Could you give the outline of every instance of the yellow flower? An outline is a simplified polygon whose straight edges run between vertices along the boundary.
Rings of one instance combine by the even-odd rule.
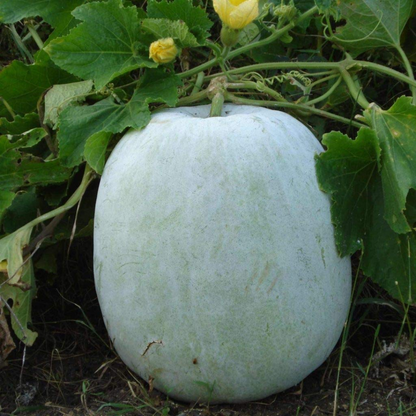
[[[258,0],[213,0],[214,9],[217,13],[224,24],[228,26],[232,29],[242,29],[258,17],[259,13]]]
[[[149,58],[153,59],[156,63],[165,64],[170,62],[174,60],[178,52],[178,50],[172,38],[164,38],[156,41],[151,44],[149,48]]]

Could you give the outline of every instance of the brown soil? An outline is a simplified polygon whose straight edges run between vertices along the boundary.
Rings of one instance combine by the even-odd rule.
[[[412,360],[413,352],[404,330],[399,346],[395,341],[400,330],[402,318],[385,296],[372,287],[367,287],[354,316],[347,345],[343,355],[341,371],[338,371],[340,344],[326,362],[299,385],[285,392],[266,398],[260,402],[235,405],[206,405],[177,403],[151,389],[148,384],[129,371],[113,351],[106,345],[108,341],[95,294],[91,269],[91,241],[86,240],[72,248],[71,258],[65,262],[63,276],[52,284],[40,284],[38,298],[34,305],[34,326],[40,335],[34,346],[25,351],[22,345],[9,356],[8,365],[0,370],[0,416],[12,414],[27,415],[115,415],[128,414],[193,416],[210,414],[221,416],[247,415],[252,416],[303,416],[334,415],[334,399],[339,375],[336,415],[416,415],[416,396]],[[48,276],[38,276],[39,282],[46,281]],[[380,331],[375,342],[376,327],[380,324]]]

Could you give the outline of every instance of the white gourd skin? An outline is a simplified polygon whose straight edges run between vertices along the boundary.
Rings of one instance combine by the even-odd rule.
[[[260,399],[293,386],[324,362],[337,342],[348,312],[351,284],[350,258],[340,258],[336,251],[329,198],[318,189],[314,157],[323,148],[309,130],[294,118],[284,113],[257,107],[224,105],[222,117],[208,118],[209,106],[164,110],[154,115],[149,125],[142,131],[131,131],[119,142],[108,161],[101,181],[96,208],[94,246],[94,267],[97,293],[107,329],[122,360],[145,380],[153,378],[153,385],[173,398],[189,402],[234,403]]]

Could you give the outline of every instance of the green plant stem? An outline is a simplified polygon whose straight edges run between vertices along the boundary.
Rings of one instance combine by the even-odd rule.
[[[304,104],[310,106],[325,100],[326,99],[333,93],[340,84],[342,80],[342,76],[339,76],[339,77],[337,80],[326,93],[314,99],[309,101],[306,103]]]
[[[221,54],[222,59],[226,60],[230,52],[231,48],[228,46],[224,46],[224,47]]]
[[[41,223],[48,220],[53,218],[67,211],[73,207],[80,200],[94,176],[94,172],[87,163],[86,164],[83,177],[80,185],[67,201],[66,203],[59,207],[47,213],[40,216],[28,223],[20,229],[18,231],[22,230],[24,228],[32,228]]]
[[[189,96],[178,99],[177,106],[185,106],[193,104],[197,102],[199,102],[205,99],[207,99],[207,90],[204,90]],[[159,108],[164,108],[168,106],[164,105]]]
[[[217,92],[212,99],[212,101],[210,113],[210,117],[220,117],[222,113],[222,110],[224,102],[224,96],[221,92]]]
[[[30,63],[34,63],[34,59],[32,55],[25,45],[17,32],[15,27],[14,24],[11,24],[8,26],[12,34],[12,36],[16,44],[22,55],[28,59]]]
[[[36,43],[39,48],[39,49],[43,49],[44,45],[44,44],[36,30],[34,26],[30,23],[26,23],[26,25],[33,39]]]
[[[3,103],[3,104],[12,117],[14,120],[16,116],[16,114],[14,112],[14,111],[7,101],[2,97],[0,97],[0,101],[4,102]]]
[[[281,102],[261,100],[256,100],[239,97],[228,92],[225,92],[225,100],[236,104],[247,105],[261,106],[265,107],[280,108],[288,108],[296,110],[304,110],[308,112],[312,113],[341,122],[345,124],[353,126],[357,128],[365,127],[365,125],[349,119],[312,107],[307,106],[309,105],[291,103],[287,102]]]
[[[280,37],[285,34],[290,30],[297,24],[308,18],[318,11],[318,7],[314,6],[299,17],[296,22],[292,22],[277,30],[271,35],[265,39],[255,43],[249,44],[234,50],[228,54],[228,59],[232,59],[253,49],[261,47],[266,45],[276,40]],[[190,70],[184,72],[178,75],[181,78],[185,78],[196,74],[202,71],[205,71],[212,67],[218,63],[218,58],[215,58]]]
[[[311,88],[311,89],[317,85],[318,85],[325,82],[337,77],[339,77],[339,73],[337,72],[331,72],[331,75],[329,75],[323,78],[321,78],[315,81],[309,85],[307,86]]]
[[[413,80],[415,80],[415,78],[413,70],[409,60],[406,54],[400,45],[397,45],[396,48],[400,55],[403,61],[403,63],[407,72],[409,77]],[[412,93],[413,99],[413,104],[415,104],[416,106],[416,89],[415,85],[410,87]]]
[[[197,76],[197,78],[194,86],[192,90],[191,95],[193,95],[199,92],[203,83],[205,75],[204,72],[200,72]]]
[[[365,97],[363,93],[361,88],[357,87],[357,86],[353,79],[351,75],[345,68],[341,67],[340,69],[341,75],[345,83],[346,84],[351,96],[363,109],[367,109],[368,108],[370,104]]]
[[[278,62],[255,64],[227,71],[230,75],[234,75],[264,70],[295,69],[319,69],[336,70],[340,71],[341,67],[347,69],[354,66],[364,68],[393,77],[400,81],[407,83],[408,85],[416,87],[416,80],[414,80],[402,73],[381,65],[370,62],[350,60],[345,60],[338,62]],[[223,74],[219,73],[205,77],[208,80]]]
[[[339,70],[340,63],[332,62],[273,62],[271,63],[265,63],[249,65],[244,67],[234,69],[227,71],[232,75],[236,75],[245,73],[250,72],[256,72],[264,70],[295,69],[293,70],[306,69],[318,69]],[[224,74],[217,73],[206,77],[206,80],[208,80]]]
[[[271,88],[266,86],[262,83],[260,87],[258,83],[251,81],[242,81],[244,82],[231,83],[227,83],[226,87],[228,88],[226,89],[253,89],[267,94],[279,102],[287,102],[280,94]]]

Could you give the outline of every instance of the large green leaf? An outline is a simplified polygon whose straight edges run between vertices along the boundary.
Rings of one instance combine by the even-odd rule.
[[[200,43],[204,43],[205,39],[210,35],[208,31],[212,26],[213,24],[208,17],[207,13],[202,8],[193,6],[191,0],[174,0],[170,2],[163,0],[162,1],[150,0],[147,7],[148,18],[164,18],[175,21],[181,21],[185,23],[189,29],[196,37]]]
[[[318,178],[321,188],[332,195],[332,205],[331,209],[332,219],[335,225],[335,234],[337,245],[342,256],[350,255],[361,248],[361,241],[364,237],[368,227],[371,208],[371,197],[374,186],[374,181],[378,174],[378,162],[380,155],[380,150],[377,138],[373,130],[366,128],[359,131],[356,140],[352,140],[347,136],[337,132],[333,132],[324,135],[323,142],[329,149],[318,157],[316,164]]]
[[[140,23],[145,14],[134,6],[124,8],[121,0],[111,0],[107,2],[92,2],[79,7],[73,11],[73,15],[83,22],[71,31],[69,35],[53,40],[45,49],[57,65],[69,72],[85,80],[94,79],[97,89],[99,89],[116,77],[141,67],[154,67],[158,65],[148,58],[148,45],[142,43]]]
[[[144,19],[142,22],[142,28],[146,31],[152,34],[156,39],[165,38],[173,38],[178,46],[182,48],[187,47],[195,47],[199,46],[198,40],[193,34],[189,32],[187,25],[183,22],[179,21],[171,21],[167,19],[155,19],[151,18],[149,19]]]
[[[82,161],[85,143],[89,137],[100,132],[117,133],[122,131],[127,127],[142,128],[150,121],[149,103],[163,102],[170,106],[174,106],[177,101],[177,86],[181,84],[180,80],[175,74],[166,73],[161,70],[149,70],[144,77],[142,82],[129,101],[125,104],[116,103],[113,97],[109,97],[91,106],[70,107],[61,112],[58,136],[60,151],[60,158],[66,166],[75,166]]]
[[[413,5],[413,0],[350,0],[339,2],[339,8],[341,15],[347,22],[344,26],[337,28],[337,32],[334,39],[348,50],[357,55],[370,49],[381,47],[394,47],[400,44],[400,36],[411,14]]]
[[[112,136],[112,133],[102,131],[92,135],[87,139],[84,150],[84,154],[85,158],[88,163],[97,173],[102,174],[104,168],[105,162],[105,155],[108,144]]]
[[[58,121],[58,115],[67,107],[74,103],[79,102],[84,100],[86,95],[91,92],[94,83],[90,80],[54,86],[45,94],[45,107],[44,122],[49,124],[55,127]]]
[[[416,297],[416,237],[414,232],[399,235],[394,232],[384,218],[384,200],[381,176],[378,171],[378,167],[380,156],[380,150],[375,132],[367,128],[362,128],[355,141],[335,131],[324,136],[324,143],[329,149],[317,158],[317,169],[318,179],[322,190],[331,194],[332,200],[331,212],[335,228],[337,246],[342,255],[352,254],[359,248],[363,249],[361,266],[364,273],[398,299],[402,296],[406,302]]]
[[[378,177],[378,182],[374,187],[374,191],[370,202],[372,209],[369,219],[369,227],[366,235],[364,239],[364,251],[361,264],[363,272],[395,297],[409,303],[414,303],[416,299],[416,232],[414,231],[404,234],[396,234],[383,217],[383,207],[385,204],[383,200],[383,191],[380,178]]]
[[[17,115],[13,121],[9,121],[5,118],[0,118],[0,134],[9,134],[14,135],[21,134],[36,127],[40,126],[39,118],[38,114],[34,113],[29,113],[24,116]]]
[[[8,138],[4,136],[0,136],[0,190],[5,191],[12,191],[22,186],[26,186],[39,184],[58,183],[65,181],[70,175],[70,169],[63,167],[58,159],[47,161],[46,162],[39,158],[29,154],[20,153],[13,144],[9,142]]]
[[[404,212],[408,193],[411,188],[416,189],[416,106],[411,104],[412,98],[403,96],[398,99],[390,109],[384,111],[377,107],[370,109],[373,127],[377,134],[382,152],[382,168],[381,173],[383,185],[385,208],[385,218],[393,230],[398,233],[408,233],[412,228],[408,223]]]
[[[29,0],[4,0],[0,2],[0,22],[5,23],[14,23],[25,18],[40,16],[55,29],[51,36],[54,37],[65,35],[78,22],[71,13],[75,8],[87,2],[89,0]]]
[[[15,193],[8,191],[0,190],[0,220],[1,220],[3,215],[7,209],[12,203],[16,195]]]
[[[38,216],[39,201],[34,188],[33,188],[26,192],[19,192],[10,207],[6,211],[3,218],[3,228],[5,233],[9,234],[15,231]]]
[[[19,61],[13,61],[11,64],[3,69],[0,74],[0,85],[1,97],[4,98],[16,113],[25,114],[36,110],[37,102],[43,93],[54,84],[63,84],[74,81],[74,77],[61,69],[55,67],[36,65],[26,65]]]

